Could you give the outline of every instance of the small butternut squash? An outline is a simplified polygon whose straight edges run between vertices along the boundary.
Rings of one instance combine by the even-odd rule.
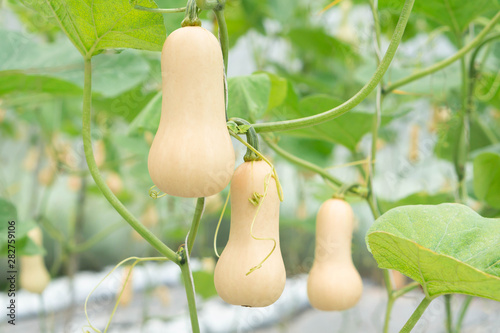
[[[214,273],[214,281],[217,292],[224,301],[231,304],[252,307],[263,307],[274,303],[281,295],[285,286],[286,274],[279,243],[279,207],[280,203],[275,180],[270,175],[272,170],[265,161],[254,161],[252,162],[245,162],[236,169],[231,184],[231,222],[229,240],[216,265]],[[261,267],[247,274],[251,269],[259,265],[269,254],[273,248],[274,244],[272,240],[258,240],[252,237],[251,227],[254,217],[253,235],[257,238],[273,238],[276,242],[276,247]],[[257,204],[250,202],[258,195],[265,195],[265,181],[268,181],[266,197],[261,197],[262,202],[257,215]]]
[[[41,294],[50,281],[50,275],[47,270],[42,255],[36,255],[32,256],[20,256],[20,287],[34,293]],[[42,232],[40,228],[36,227],[28,232],[28,235],[37,245],[42,246]]]
[[[363,288],[361,278],[353,264],[351,256],[351,244],[354,221],[354,215],[351,207],[346,201],[338,199],[330,199],[323,203],[317,215],[316,226],[316,239],[315,258],[308,278],[307,289],[309,301],[314,308],[325,311],[339,311],[348,309],[356,305],[361,296]]]
[[[168,194],[183,197],[206,197],[216,194],[227,186],[234,172],[235,155],[229,134],[226,126],[225,109],[223,60],[220,46],[214,35],[204,28],[188,26],[178,29],[168,36],[163,48],[162,59],[163,98],[161,120],[150,150],[148,161],[148,169],[154,184],[162,191]]]

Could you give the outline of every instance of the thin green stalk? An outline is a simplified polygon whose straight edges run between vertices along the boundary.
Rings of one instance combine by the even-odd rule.
[[[205,207],[205,199],[206,198],[202,197],[197,199],[197,202],[189,234],[188,238],[187,245],[189,252],[190,253],[191,253],[197,233],[202,215]]]
[[[381,42],[381,34],[380,21],[378,13],[378,0],[370,0],[369,2],[372,11],[372,15],[374,20],[374,24],[376,41],[376,45],[377,65],[379,65],[381,60],[381,52],[380,48]]]
[[[465,59],[461,57],[461,72],[462,84],[461,88],[462,104],[459,116],[460,116],[459,139],[455,142],[454,161],[455,171],[457,175],[458,183],[458,196],[461,203],[465,204],[467,200],[467,189],[465,181],[466,179],[465,170],[468,157],[469,133],[469,115],[470,109],[468,105],[469,98],[468,95],[469,94],[468,75]]]
[[[400,289],[393,291],[393,297],[396,299],[417,288],[420,286],[420,283],[416,282],[412,282]]]
[[[72,251],[77,253],[82,252],[84,252],[91,248],[112,233],[123,226],[123,222],[119,222],[108,226],[102,230],[98,233],[94,235],[86,241],[76,245],[71,249]]]
[[[371,151],[368,160],[371,161],[376,161],[377,145],[378,134],[380,126],[381,120],[382,90],[383,81],[381,80],[377,87],[375,110],[373,118],[372,126]],[[368,196],[367,200],[371,201],[370,207],[376,211],[376,215],[380,215],[380,211],[378,208],[377,200],[373,190],[373,182],[375,171],[375,163],[368,163],[368,179],[367,183],[368,189]],[[377,4],[374,0],[370,0],[370,3],[375,27],[376,41],[375,45],[376,51],[377,64],[380,64],[380,51],[381,43],[380,45],[381,35],[379,23],[378,8]]]
[[[96,184],[106,199],[124,219],[133,228],[158,251],[167,258],[178,264],[179,262],[179,256],[159,239],[136,219],[118,199],[109,188],[102,177],[95,161],[92,147],[91,132],[91,98],[92,68],[91,57],[85,58],[83,99],[82,132],[84,147],[84,152],[89,170]]]
[[[458,333],[460,333],[462,324],[465,317],[465,315],[470,304],[473,298],[472,296],[467,296],[463,304],[462,305],[457,321],[455,328],[455,332]]]
[[[411,332],[411,331],[419,320],[429,305],[431,303],[432,299],[425,297],[421,302],[417,308],[413,313],[409,319],[401,330],[400,333],[406,333]]]
[[[297,165],[312,171],[318,174],[329,181],[338,186],[341,187],[344,185],[340,180],[330,174],[324,169],[308,161],[302,159],[284,150],[274,143],[268,138],[264,136],[263,138],[267,145],[272,149],[278,154],[287,160]],[[353,194],[364,198],[367,194],[367,189],[360,186],[358,187],[352,187],[347,191]]]
[[[170,8],[166,9],[160,8],[151,8],[138,5],[136,5],[135,4],[134,9],[148,12],[165,14],[168,13],[178,13],[185,12],[186,8],[187,7],[177,8]]]
[[[186,263],[180,265],[182,276],[184,282],[188,304],[192,329],[193,333],[199,333],[200,331],[197,312],[194,284],[188,261],[184,262]]]
[[[391,314],[395,299],[393,298],[389,298],[386,307],[386,309],[384,322],[383,333],[388,333],[389,331],[389,327]]]
[[[445,302],[446,318],[446,329],[448,333],[453,333],[452,320],[451,300],[451,295],[447,294],[448,295],[444,295]]]
[[[463,47],[456,53],[450,57],[439,62],[429,67],[419,71],[405,78],[399,80],[386,87],[384,93],[386,94],[402,86],[438,71],[450,65],[459,59],[463,57],[469,52],[481,43],[482,39],[495,27],[500,20],[500,12],[497,13],[479,34],[469,43]]]
[[[259,123],[253,125],[257,132],[272,132],[297,129],[316,125],[323,122],[331,120],[344,114],[352,109],[364,100],[376,87],[382,79],[392,61],[403,36],[415,0],[406,0],[397,25],[388,48],[379,66],[370,80],[361,90],[348,100],[342,104],[328,111],[311,116],[298,119],[264,123]]]
[[[219,39],[223,56],[224,62],[224,69],[227,76],[228,61],[229,39],[228,33],[227,26],[224,15],[224,11],[225,10],[222,9],[218,10],[214,10],[214,13],[216,17],[218,26],[219,28]]]

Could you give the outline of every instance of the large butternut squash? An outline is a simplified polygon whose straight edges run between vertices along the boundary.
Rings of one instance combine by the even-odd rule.
[[[263,161],[244,162],[237,168],[231,183],[231,222],[229,240],[216,265],[214,276],[215,287],[220,297],[225,301],[230,304],[254,307],[268,306],[276,301],[282,293],[285,285],[286,277],[285,269],[280,249],[279,236],[279,208],[280,202],[274,178],[270,177],[271,169],[267,163]],[[276,242],[276,248],[269,258],[260,267],[247,274],[250,270],[261,263],[271,251],[275,242],[271,240],[256,240],[251,235],[251,225],[258,207],[248,199],[255,198],[254,193],[264,195],[264,183],[267,178],[269,182],[266,196],[263,200],[253,227],[253,235],[257,238],[273,238]]]
[[[162,50],[162,65],[163,95],[161,121],[149,153],[148,168],[153,183],[162,191],[168,194],[183,197],[206,197],[218,193],[228,185],[234,171],[235,155],[226,125],[225,110],[223,57],[216,37],[204,28],[188,26],[178,29],[168,36]]]
[[[363,287],[361,278],[353,264],[351,256],[351,244],[354,221],[353,210],[347,202],[339,199],[330,199],[323,203],[317,215],[316,226],[316,240],[315,257],[312,268],[309,274],[307,286],[308,295],[311,305],[317,309],[327,311],[335,311],[345,310],[354,306],[360,299]]]
[[[32,256],[20,256],[20,287],[34,293],[41,294],[50,281],[50,275],[45,266],[44,260],[42,255],[36,255]],[[42,232],[40,228],[36,227],[28,232],[28,236],[39,246],[43,245],[42,236]]]

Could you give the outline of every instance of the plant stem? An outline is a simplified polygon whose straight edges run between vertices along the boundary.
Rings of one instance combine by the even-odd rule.
[[[257,132],[268,132],[290,130],[312,126],[316,125],[323,122],[331,120],[344,114],[362,102],[376,87],[382,79],[390,64],[395,54],[400,43],[412,9],[415,0],[405,0],[405,2],[397,25],[388,48],[379,66],[370,80],[361,90],[348,100],[342,104],[328,111],[322,113],[307,117],[290,120],[255,124],[253,125]]]
[[[462,305],[455,328],[455,331],[456,333],[460,333],[461,328],[465,315],[470,304],[473,298],[472,296],[467,296],[463,304]]]
[[[263,135],[263,138],[267,145],[272,149],[279,155],[291,162],[306,169],[310,170],[316,173],[340,187],[344,185],[340,180],[330,174],[324,169],[315,164],[308,161],[302,159],[284,150],[267,137]],[[353,194],[365,198],[367,195],[367,189],[360,186],[356,187],[352,187],[347,191]]]
[[[451,295],[447,294],[448,295],[444,295],[445,302],[446,318],[446,329],[448,333],[452,333],[453,332],[452,323],[452,319],[451,300]]]
[[[414,327],[429,305],[431,303],[432,299],[425,297],[421,302],[417,308],[413,313],[409,319],[401,330],[400,333],[406,333],[411,332],[411,331]]]
[[[193,333],[199,333],[200,331],[197,312],[194,285],[189,265],[189,261],[184,262],[186,263],[180,265],[182,276],[184,282],[188,304],[192,329]]]
[[[419,287],[420,285],[420,283],[416,282],[412,282],[400,289],[393,291],[393,297],[396,299],[413,290]]]
[[[391,297],[388,300],[386,307],[385,318],[384,322],[383,333],[388,333],[389,331],[389,327],[391,314],[395,299]]]
[[[426,76],[442,69],[450,65],[459,59],[463,57],[470,51],[474,48],[479,45],[482,40],[496,25],[500,20],[500,12],[498,12],[485,27],[470,43],[463,47],[456,53],[450,57],[435,64],[429,67],[419,71],[405,78],[399,80],[393,83],[385,88],[384,93],[386,94],[402,86]]]
[[[148,12],[165,14],[168,13],[178,13],[185,12],[186,8],[187,7],[177,8],[170,8],[166,9],[160,8],[151,8],[138,5],[136,5],[135,4],[134,9]]]
[[[214,10],[214,13],[216,17],[219,30],[219,39],[223,56],[224,64],[224,69],[227,76],[228,62],[229,39],[228,33],[227,26],[224,15],[224,11],[225,10],[222,9],[218,10]]]
[[[260,151],[259,142],[258,136],[255,130],[247,120],[240,118],[230,118],[230,121],[234,121],[237,125],[250,126],[246,132],[247,143],[252,146],[255,150]],[[255,153],[251,149],[247,148],[246,154],[244,156],[244,162],[263,160]]]
[[[106,199],[124,219],[133,228],[147,241],[157,250],[163,255],[175,263],[179,264],[179,257],[176,253],[163,243],[150,231],[139,222],[126,208],[113,193],[106,184],[99,171],[95,161],[92,147],[91,134],[91,97],[92,70],[91,57],[85,58],[83,99],[82,132],[84,147],[84,152],[89,170],[96,184]]]
[[[84,242],[75,245],[72,249],[72,251],[77,252],[84,252],[91,248],[96,244],[105,238],[116,230],[122,227],[124,223],[120,222],[113,224],[108,226]]]
[[[186,7],[185,16],[181,24],[182,27],[193,26],[201,26],[201,21],[198,16],[198,8],[196,2],[196,0],[188,0],[187,3]]]
[[[191,227],[188,238],[187,245],[189,253],[191,253],[197,233],[202,215],[205,207],[205,199],[206,198],[202,197],[197,199],[197,202],[192,222]]]

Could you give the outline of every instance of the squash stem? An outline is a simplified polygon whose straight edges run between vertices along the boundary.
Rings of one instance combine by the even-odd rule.
[[[196,4],[196,0],[188,0],[186,8],[186,11],[185,16],[181,24],[182,27],[193,26],[201,26],[201,21],[198,16],[198,8]]]
[[[260,151],[259,142],[258,136],[255,130],[248,121],[241,118],[231,118],[230,120],[235,122],[238,125],[247,126],[248,128],[246,132],[247,143],[255,149],[255,150]],[[244,157],[244,162],[254,161],[258,161],[263,160],[259,156],[250,149],[248,149]]]
[[[205,206],[205,199],[206,198],[202,197],[197,199],[197,202],[189,234],[187,244],[189,252],[190,253],[191,253],[200,223],[201,217],[202,217]]]
[[[85,58],[84,77],[82,126],[82,133],[84,148],[84,152],[90,173],[97,186],[108,201],[124,219],[133,228],[158,251],[167,258],[176,263],[179,264],[180,259],[178,255],[138,221],[117,198],[106,184],[100,173],[95,160],[92,147],[91,130],[91,113],[92,93],[91,89],[92,77],[92,68],[91,57]]]
[[[183,280],[186,292],[186,296],[187,298],[190,317],[192,328],[192,333],[199,333],[200,331],[196,303],[194,283],[189,263],[189,249],[187,249],[188,253],[184,253],[186,259],[183,264],[180,265]]]
[[[411,332],[414,327],[421,317],[430,303],[431,303],[432,299],[425,297],[421,302],[417,308],[401,330],[400,333],[407,333]]]

